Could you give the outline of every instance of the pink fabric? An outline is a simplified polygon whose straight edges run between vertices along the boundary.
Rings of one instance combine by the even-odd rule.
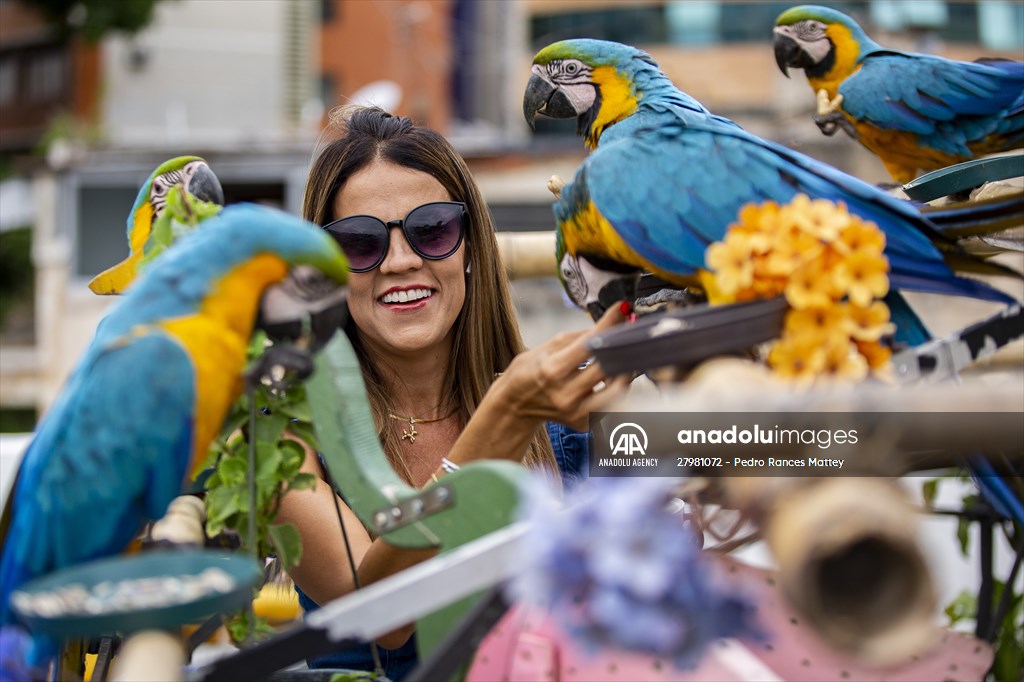
[[[867,667],[828,646],[791,611],[779,592],[772,573],[745,565],[730,558],[714,558],[756,600],[759,624],[769,636],[764,642],[742,642],[767,669],[760,672],[793,682],[844,682],[853,680],[869,682],[979,682],[993,661],[992,647],[968,635],[937,629],[933,651],[903,665],[884,669]],[[697,669],[677,670],[671,661],[648,655],[607,648],[597,652],[586,652],[548,616],[536,610],[514,607],[485,638],[477,652],[467,678],[468,682],[687,682],[703,680],[726,682],[758,678],[758,672],[726,653],[705,655]]]

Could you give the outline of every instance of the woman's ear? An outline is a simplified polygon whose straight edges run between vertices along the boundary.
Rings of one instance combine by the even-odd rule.
[[[468,274],[471,272],[470,247],[468,239],[465,242],[466,247],[465,250],[465,258],[466,264],[465,269],[465,273]]]

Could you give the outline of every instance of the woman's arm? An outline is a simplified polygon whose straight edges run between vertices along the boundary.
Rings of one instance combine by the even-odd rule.
[[[628,389],[630,377],[624,376],[610,380],[596,362],[581,371],[578,367],[592,355],[586,344],[594,336],[624,321],[618,306],[612,306],[593,327],[585,331],[559,334],[543,344],[518,355],[503,374],[495,381],[472,417],[449,455],[449,459],[456,463],[465,463],[482,457],[521,460],[537,428],[545,421],[556,421],[581,431],[588,429],[588,413],[600,410],[622,395]]]
[[[335,505],[341,513],[361,586],[367,585],[429,558],[436,550],[404,550],[396,548],[379,539],[372,539],[357,517],[326,483],[318,458],[314,452],[308,450],[302,471],[316,475],[316,485],[311,489],[290,491],[282,500],[277,520],[294,524],[300,533],[303,549],[301,562],[290,570],[290,577],[315,603],[324,604],[352,592],[355,588]],[[411,624],[379,638],[376,642],[387,648],[397,648],[406,642],[415,627]]]
[[[604,407],[628,388],[628,376],[610,381],[596,363],[580,371],[579,367],[591,354],[585,343],[594,335],[624,321],[617,307],[611,308],[591,330],[557,335],[547,342],[516,357],[505,372],[493,384],[447,457],[455,463],[467,463],[480,458],[521,460],[535,432],[543,421],[557,421],[585,429],[588,412]],[[330,490],[316,454],[308,450],[303,470],[318,477],[314,489],[289,492],[282,500],[278,519],[296,525],[304,548],[301,562],[289,572],[296,584],[318,604],[324,604],[355,589],[335,506],[341,511],[361,586],[367,585],[432,557],[436,550],[411,550],[397,548],[380,539],[372,539],[353,512]],[[414,631],[411,625],[377,639],[378,643],[390,649],[402,645]],[[440,468],[435,472],[438,477],[445,475]]]

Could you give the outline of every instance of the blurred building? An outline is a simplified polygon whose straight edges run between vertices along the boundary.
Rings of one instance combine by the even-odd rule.
[[[78,39],[62,44],[24,1],[0,0],[0,167],[16,184],[3,183],[0,224],[31,222],[36,272],[34,334],[19,340],[0,333],[0,408],[46,409],[111,301],[93,295],[85,286],[91,276],[126,255],[125,220],[139,186],[160,161],[182,154],[203,155],[223,182],[227,201],[260,201],[298,213],[311,152],[331,108],[350,102],[374,102],[443,131],[466,154],[501,229],[551,229],[550,199],[544,183],[551,174],[570,177],[585,152],[571,122],[542,122],[532,135],[521,117],[521,98],[534,52],[552,41],[570,37],[605,38],[634,44],[649,50],[676,83],[710,107],[759,134],[779,140],[874,182],[888,179],[877,160],[843,137],[823,138],[809,118],[815,100],[801,73],[787,81],[776,68],[770,44],[774,16],[794,3],[618,0],[522,0],[503,2],[456,0],[168,0],[158,3],[152,24],[134,36],[112,34],[91,46]],[[967,59],[997,55],[1021,58],[1024,8],[1014,0],[959,3],[925,0],[909,3],[873,0],[826,3],[857,16],[880,43]],[[29,218],[9,218],[30,205]]]

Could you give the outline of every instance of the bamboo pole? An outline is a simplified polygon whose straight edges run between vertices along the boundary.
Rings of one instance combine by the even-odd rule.
[[[183,679],[182,668],[186,663],[184,645],[181,637],[166,631],[154,630],[145,630],[134,634],[124,640],[120,652],[112,664],[110,682],[172,682]]]
[[[938,605],[927,563],[917,541],[918,513],[892,479],[858,478],[782,479],[780,478],[721,478],[730,505],[745,510],[760,525],[766,542],[777,564],[780,588],[787,599],[829,643],[867,664],[885,666],[902,663],[934,646],[936,633],[932,617]]]
[[[555,261],[555,240],[553,231],[526,231],[524,232],[500,232],[496,234],[499,252],[509,278],[513,280],[535,278],[555,277],[557,273],[557,265]]]

